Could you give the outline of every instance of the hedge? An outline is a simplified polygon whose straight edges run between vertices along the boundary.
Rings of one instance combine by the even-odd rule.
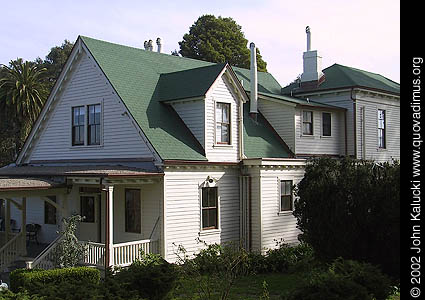
[[[41,289],[49,285],[59,285],[63,283],[78,283],[78,282],[97,285],[100,281],[100,272],[98,269],[87,267],[72,267],[74,268],[54,269],[50,270],[30,269],[17,269],[10,274],[10,288],[13,292],[17,292],[20,290],[26,290],[32,293],[36,293]]]

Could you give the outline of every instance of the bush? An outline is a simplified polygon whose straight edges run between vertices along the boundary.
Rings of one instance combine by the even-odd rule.
[[[352,281],[366,288],[369,294],[370,294],[377,300],[384,300],[388,298],[392,291],[391,283],[388,277],[383,274],[378,268],[370,264],[366,263],[362,263],[351,260],[343,260],[342,258],[338,258],[331,264],[329,271],[336,275]]]
[[[383,274],[378,268],[369,264],[355,261],[339,258],[334,260],[327,270],[323,271],[317,270],[296,289],[290,293],[281,297],[285,300],[293,300],[298,299],[307,300],[314,299],[341,300],[345,299],[362,300],[384,300],[388,298],[392,291],[389,278]]]
[[[158,255],[150,254],[142,257],[142,259],[134,262],[127,268],[123,268],[115,275],[113,280],[128,291],[133,291],[137,292],[138,296],[142,298],[147,298],[151,300],[157,300],[164,299],[174,287],[177,279],[177,272],[174,265],[170,264]]]
[[[81,290],[81,286],[88,285],[98,285],[100,281],[100,271],[96,269],[87,267],[73,267],[75,268],[70,268],[46,270],[30,269],[32,270],[21,269],[17,269],[10,274],[10,287],[13,292],[17,292],[20,290],[26,290],[31,294],[42,294],[47,289],[60,287],[66,284],[77,287]]]
[[[297,219],[298,228],[302,231],[301,240],[307,242],[313,247],[318,258],[326,260],[330,260],[340,257],[362,261],[366,261],[374,265],[378,265],[388,274],[398,279],[400,271],[400,168],[399,162],[389,163],[375,163],[368,161],[360,161],[347,158],[340,160],[321,158],[309,162],[306,167],[305,176],[297,186],[295,191],[298,198],[295,202],[294,214]]]
[[[44,300],[46,299],[37,295],[29,295],[28,292],[24,291],[25,292],[13,293],[13,292],[9,290],[4,290],[6,291],[0,291],[0,300]]]
[[[282,295],[282,300],[316,300],[320,299],[333,300],[372,300],[372,298],[364,287],[352,281],[328,272],[317,275],[308,282],[303,284],[291,292],[285,295]]]

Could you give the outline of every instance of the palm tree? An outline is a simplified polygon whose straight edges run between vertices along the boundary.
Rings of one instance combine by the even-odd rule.
[[[10,113],[12,113],[17,120],[27,125],[31,126],[37,118],[43,106],[46,99],[47,91],[42,79],[45,76],[46,68],[39,68],[33,63],[28,61],[24,62],[20,59],[9,62],[9,66],[3,66],[2,76],[0,79],[0,100]]]
[[[43,80],[45,75],[46,69],[37,67],[34,63],[18,59],[9,63],[10,66],[0,65],[0,126],[1,130],[4,135],[2,139],[6,137],[13,140],[13,147],[8,141],[8,148],[14,148],[12,153],[6,153],[14,158],[22,146],[31,128],[38,116],[46,100],[48,91]],[[1,154],[5,157],[5,152]]]

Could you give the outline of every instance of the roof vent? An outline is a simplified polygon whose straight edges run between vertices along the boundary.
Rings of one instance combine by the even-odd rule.
[[[250,84],[251,82],[250,91],[250,115],[256,119],[257,114],[258,112],[257,108],[258,90],[257,69],[256,51],[256,47],[254,43],[252,41],[250,44],[251,57],[250,68]]]
[[[160,37],[159,36],[156,40],[157,47],[157,51],[158,53],[162,53],[162,41]]]

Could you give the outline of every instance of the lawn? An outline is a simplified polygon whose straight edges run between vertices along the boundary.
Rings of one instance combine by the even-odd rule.
[[[243,277],[236,281],[236,282],[232,288],[228,300],[259,300],[263,293],[263,282],[266,282],[270,300],[280,300],[280,295],[293,289],[299,284],[306,275],[305,273],[282,274],[276,273],[271,273],[267,274],[253,275]],[[172,300],[200,299],[198,296],[198,280],[194,278],[191,279],[181,280],[180,281],[172,296]],[[211,289],[214,293],[212,299],[219,299],[219,295],[220,287],[213,283],[211,285]],[[399,294],[391,296],[388,300],[400,300]]]

